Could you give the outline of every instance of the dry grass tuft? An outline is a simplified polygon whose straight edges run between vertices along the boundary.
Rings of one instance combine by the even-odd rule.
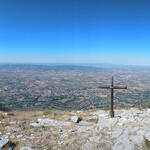
[[[43,113],[43,115],[51,115],[52,113],[52,111],[50,110],[45,110]]]
[[[148,140],[144,137],[143,143],[143,147],[144,146],[146,150],[150,150],[150,141]]]
[[[1,111],[0,114],[0,120],[5,118],[5,116]]]

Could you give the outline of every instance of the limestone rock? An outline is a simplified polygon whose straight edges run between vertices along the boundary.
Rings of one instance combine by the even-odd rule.
[[[35,150],[29,147],[21,147],[20,150]]]
[[[71,117],[71,120],[75,123],[79,123],[81,121],[81,117],[79,116],[75,116]]]
[[[113,131],[112,134],[112,138],[118,138],[121,134],[123,130],[121,129],[117,129]]]
[[[132,142],[134,144],[141,145],[143,140],[143,136],[136,135],[132,135],[130,136],[129,137],[129,138]]]
[[[0,140],[0,150],[7,144],[8,144],[9,141],[8,138],[3,138],[1,139]]]
[[[16,132],[22,130],[19,128],[8,126],[4,128],[9,132]]]
[[[30,126],[35,127],[46,126],[44,127],[53,126],[66,126],[71,125],[71,122],[66,122],[54,120],[46,118],[44,119],[38,119],[38,122],[36,123],[31,123]]]
[[[117,118],[104,118],[100,116],[99,119],[98,124],[100,127],[101,128],[107,128],[111,129],[113,125],[114,126],[118,121]]]

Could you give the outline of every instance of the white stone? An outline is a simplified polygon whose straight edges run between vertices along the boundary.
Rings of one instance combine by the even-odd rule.
[[[34,134],[30,134],[32,135],[26,137],[29,139],[34,139],[34,137],[35,139]]]
[[[23,137],[22,133],[21,135],[17,135],[16,137],[19,138]]]
[[[7,135],[11,135],[11,133],[9,132],[7,133],[5,134]]]
[[[3,139],[8,139],[10,137],[7,135],[8,134],[4,135],[0,138]]]
[[[36,123],[31,123],[30,126],[34,127],[47,126],[66,126],[71,125],[71,122],[66,122],[54,120],[46,118],[44,119],[38,119],[38,122]]]
[[[145,138],[149,141],[150,141],[150,132],[146,132],[145,134]]]
[[[109,128],[109,129],[113,127],[118,121],[117,118],[108,118],[108,119],[101,117],[99,117],[98,124],[96,124],[100,126],[100,128]]]
[[[130,140],[124,140],[126,139],[122,140],[122,142],[116,143],[115,144],[112,148],[112,150],[134,150],[134,144],[130,142],[128,141]]]
[[[125,122],[126,124],[127,119],[125,118],[122,118],[118,119],[118,125],[122,126]]]
[[[134,144],[141,145],[143,140],[143,136],[135,135],[130,135],[129,138]]]
[[[119,143],[115,144],[112,148],[112,150],[124,150],[124,148],[122,144],[117,144]]]
[[[15,132],[20,131],[20,128],[10,127],[12,126],[8,126],[4,128],[9,132]]]
[[[146,109],[148,110],[144,113],[149,116],[150,114],[150,109]]]
[[[104,113],[100,114],[97,116],[105,118],[109,118],[109,115],[107,114],[102,114]]]
[[[92,127],[90,126],[79,126],[75,128],[76,131],[80,133],[83,132],[88,131],[86,130],[91,130]]]
[[[21,147],[20,150],[35,150],[29,147]]]
[[[117,129],[113,131],[112,134],[112,138],[116,138],[120,136],[122,132],[122,129]]]
[[[59,146],[60,145],[64,144],[64,141],[58,141]]]
[[[93,125],[93,123],[92,122],[82,121],[78,123],[80,124],[78,125],[86,126]]]
[[[38,123],[31,123],[30,126],[35,127],[40,127],[42,125]]]
[[[89,140],[90,142],[99,144],[100,140],[100,137],[98,136],[92,136],[94,137],[89,137]]]
[[[11,134],[10,139],[14,139],[15,137],[16,136],[12,135]]]
[[[9,124],[14,125],[16,125],[16,121],[11,121],[13,122],[9,122]]]
[[[76,115],[76,113],[74,112],[70,112],[71,115]]]
[[[106,111],[98,110],[100,111],[92,112],[91,111],[91,115],[95,116],[96,114],[96,116],[99,115],[100,117],[100,115],[104,116],[108,116],[108,113],[104,112]]]
[[[81,120],[80,116],[73,116],[72,118],[71,116],[71,120],[75,123],[79,123]]]
[[[1,138],[0,141],[0,149],[4,148],[2,147],[4,146],[9,142],[8,138]]]
[[[139,127],[132,127],[130,128],[129,129],[129,133],[131,134],[136,133],[139,129]]]

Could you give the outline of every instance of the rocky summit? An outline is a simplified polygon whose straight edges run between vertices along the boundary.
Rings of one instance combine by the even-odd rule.
[[[8,113],[0,112],[0,149],[3,150],[150,150],[150,109],[132,109],[117,109],[115,112],[115,117],[110,119],[108,111],[99,110],[77,111],[65,111],[51,110],[43,112],[42,111],[26,112],[11,112],[15,115],[10,116]],[[80,122],[76,120],[80,118]]]

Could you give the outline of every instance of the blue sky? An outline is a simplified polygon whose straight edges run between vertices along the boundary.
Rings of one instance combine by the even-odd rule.
[[[67,63],[101,63],[146,65],[150,65],[150,0],[0,0],[0,62],[34,63],[46,63],[50,62]]]

